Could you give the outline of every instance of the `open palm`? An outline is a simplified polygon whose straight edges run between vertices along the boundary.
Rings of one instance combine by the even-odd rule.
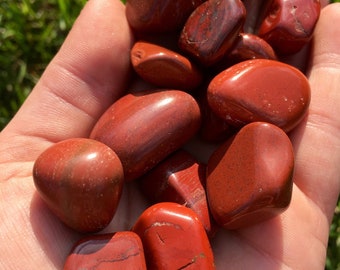
[[[64,139],[74,137],[87,137],[96,121],[108,106],[122,94],[125,89],[129,71],[129,52],[133,39],[125,20],[124,7],[119,1],[91,0],[85,7],[60,51],[48,67],[33,91],[12,121],[0,134],[0,240],[0,269],[60,269],[72,245],[81,236],[66,227],[53,216],[36,193],[32,178],[32,166],[37,156],[50,145]],[[315,33],[310,68],[308,74],[312,89],[312,99],[308,116],[291,135],[296,155],[296,164],[292,202],[288,210],[278,217],[254,226],[235,231],[220,231],[212,241],[217,269],[324,269],[329,228],[340,187],[340,105],[340,30],[337,26],[340,21],[340,4],[333,4],[324,8]],[[128,230],[146,205],[133,184],[125,187],[119,208],[111,224],[105,231]]]

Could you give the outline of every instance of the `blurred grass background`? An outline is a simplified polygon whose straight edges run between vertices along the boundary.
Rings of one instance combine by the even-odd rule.
[[[38,80],[46,66],[58,50],[84,4],[87,0],[0,0],[0,132],[14,115]],[[340,270],[340,200],[338,203],[330,230],[326,267],[327,270]],[[340,2],[339,0],[333,2]]]

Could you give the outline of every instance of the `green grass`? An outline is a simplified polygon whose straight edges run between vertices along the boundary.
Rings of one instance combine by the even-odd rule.
[[[32,89],[41,75],[46,66],[60,47],[75,19],[86,0],[5,0],[1,0],[0,3],[0,131],[8,123]],[[335,211],[333,222],[330,229],[330,233],[326,269],[329,270],[340,269],[340,201],[338,201],[338,206]],[[340,2],[339,0],[333,2]]]
[[[13,116],[27,96],[35,84],[45,68],[47,64],[58,50],[82,6],[87,1],[83,0],[49,0],[45,1],[37,0],[2,0],[0,3],[0,130],[4,127]]]

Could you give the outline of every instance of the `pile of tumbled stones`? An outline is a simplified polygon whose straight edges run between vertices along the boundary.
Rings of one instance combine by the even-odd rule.
[[[222,0],[126,0],[126,17],[136,37],[135,43],[131,50],[131,63],[134,79],[126,93],[111,105],[97,122],[88,138],[72,138],[55,144],[43,152],[34,163],[33,176],[37,191],[50,209],[66,226],[86,235],[75,244],[66,260],[64,269],[214,269],[215,265],[211,242],[218,230],[234,230],[263,222],[280,214],[289,207],[292,193],[294,162],[293,147],[287,134],[295,128],[306,115],[310,101],[310,85],[303,72],[285,60],[307,49],[320,13],[320,2],[313,0],[265,0],[260,1]],[[110,224],[117,210],[124,186],[134,181],[150,204],[126,231],[100,232]]]

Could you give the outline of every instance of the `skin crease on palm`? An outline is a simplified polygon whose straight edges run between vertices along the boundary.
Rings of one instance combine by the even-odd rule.
[[[128,80],[129,52],[133,39],[125,18],[123,5],[117,0],[90,0],[84,8],[65,42],[46,70],[38,83],[17,114],[9,124],[0,134],[0,242],[0,269],[61,269],[72,244],[83,236],[65,227],[46,207],[35,190],[32,178],[32,167],[35,159],[46,148],[56,142],[70,137],[86,137],[97,120],[107,107],[124,92]],[[292,201],[287,211],[275,218],[241,230],[219,232],[212,243],[217,269],[312,269],[324,269],[329,229],[340,188],[340,42],[340,4],[330,4],[323,9],[315,32],[308,71],[307,72],[312,87],[312,98],[309,112],[306,118],[291,135],[296,157],[296,163]],[[125,187],[119,208],[111,224],[103,232],[128,230],[147,205],[132,183]]]

